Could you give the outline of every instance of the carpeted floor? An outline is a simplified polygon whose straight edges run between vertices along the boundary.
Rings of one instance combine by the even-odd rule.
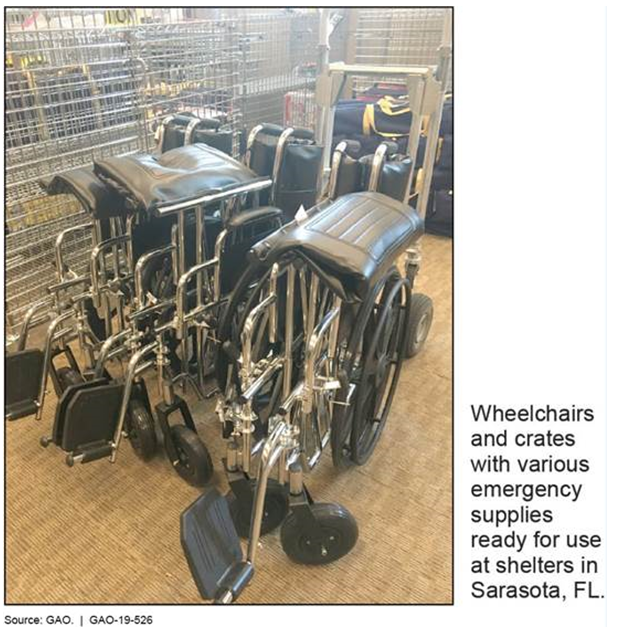
[[[405,365],[387,428],[369,464],[343,472],[334,471],[329,458],[323,458],[307,484],[317,501],[337,501],[348,507],[357,519],[361,535],[352,553],[326,568],[294,565],[282,551],[277,532],[263,537],[254,580],[242,595],[241,603],[450,603],[452,578],[451,441],[452,367],[451,286],[452,278],[451,241],[428,236],[423,241],[424,260],[416,288],[434,298],[435,317],[429,343],[419,356]],[[179,515],[200,493],[181,481],[162,454],[149,464],[138,461],[126,442],[115,465],[102,461],[68,469],[60,449],[39,447],[39,437],[50,432],[56,403],[52,393],[41,423],[31,418],[7,424],[6,451],[6,603],[200,603],[200,599],[184,559],[179,539]],[[199,432],[217,461],[224,452],[211,400],[194,410]],[[224,477],[217,464],[216,482],[224,488]]]

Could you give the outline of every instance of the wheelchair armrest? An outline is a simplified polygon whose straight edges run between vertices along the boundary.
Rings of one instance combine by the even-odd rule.
[[[262,240],[254,244],[248,254],[248,260],[253,263],[261,262],[266,263],[269,255],[273,247],[275,246],[298,226],[298,222],[294,219],[283,226]]]
[[[265,207],[261,207],[244,211],[232,216],[230,220],[226,223],[226,228],[231,231],[236,230],[259,219],[273,219],[278,218],[281,222],[282,226],[283,212],[279,208],[269,206]]]

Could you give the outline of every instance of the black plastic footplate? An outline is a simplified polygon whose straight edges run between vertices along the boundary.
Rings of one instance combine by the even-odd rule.
[[[38,407],[37,403],[43,368],[43,352],[38,349],[29,349],[6,354],[5,361],[6,384],[5,409],[5,416],[7,420],[12,421],[36,413]]]
[[[244,561],[239,539],[231,515],[227,501],[215,488],[210,488],[181,514],[181,542],[191,572],[201,596],[206,600],[225,601],[234,601],[250,581],[254,572],[252,564]]]

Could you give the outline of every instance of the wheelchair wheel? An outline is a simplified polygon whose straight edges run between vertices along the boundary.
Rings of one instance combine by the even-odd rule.
[[[170,444],[174,447],[178,462],[173,464],[176,471],[187,483],[197,487],[204,486],[211,478],[213,474],[213,464],[209,452],[197,434],[188,427],[181,425],[175,425],[170,427]]]
[[[405,351],[406,358],[411,358],[418,354],[422,349],[430,332],[433,316],[433,304],[431,298],[423,294],[412,294],[411,299],[408,335],[408,339]]]
[[[403,360],[402,351],[405,335],[404,329],[409,323],[409,305],[405,303],[409,296],[409,284],[393,267],[375,289],[372,300],[366,301],[361,309],[349,340],[343,368],[343,376],[347,382],[338,394],[333,416],[331,443],[333,459],[336,466],[343,467],[350,463],[363,464],[368,460],[383,430],[393,398]]]
[[[59,368],[56,372],[60,386],[63,391],[67,389],[68,387],[83,383],[84,380],[80,372],[68,366]]]
[[[127,427],[127,434],[132,447],[136,455],[144,461],[148,461],[155,456],[157,449],[157,439],[154,421],[150,413],[141,401],[137,400],[132,400],[129,405],[129,411]]]
[[[261,527],[261,535],[268,534],[281,525],[289,509],[289,500],[287,488],[275,480],[269,479],[268,481]],[[226,497],[237,533],[241,537],[247,539],[250,533],[253,500],[243,507],[232,491]],[[253,495],[256,485],[256,480],[250,479],[250,488]]]
[[[312,565],[323,565],[338,560],[352,550],[356,543],[358,536],[358,527],[354,518],[348,510],[339,504],[329,503],[314,503],[306,506],[310,511],[321,534],[318,539],[314,534],[314,526],[309,530],[299,517],[292,510],[286,518],[281,527],[281,541],[283,549],[290,559],[297,563]]]
[[[360,465],[367,461],[384,429],[394,396],[404,357],[402,350],[405,336],[402,328],[409,325],[410,304],[405,304],[405,299],[409,298],[409,282],[405,279],[399,279],[391,287],[387,286],[384,291],[376,318],[376,325],[367,349],[359,385],[356,392],[356,399],[351,434],[351,457],[353,462]]]

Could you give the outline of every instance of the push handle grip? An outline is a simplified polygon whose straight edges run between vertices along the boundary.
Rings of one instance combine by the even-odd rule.
[[[283,133],[284,129],[280,126],[275,124],[267,123],[262,123],[261,125],[262,129],[258,133],[266,135],[279,136]]]
[[[180,113],[173,116],[172,123],[178,125],[185,126],[197,118],[199,121],[198,128],[205,128],[217,130],[220,128],[221,124],[220,120],[213,118],[198,118],[194,115],[186,113]]]
[[[220,128],[222,124],[220,120],[212,118],[202,118],[199,123],[198,128],[203,128],[214,129],[216,132]]]
[[[293,128],[292,136],[298,139],[302,139],[310,141],[314,139],[314,133],[312,130],[303,128]]]
[[[386,148],[386,152],[388,157],[395,155],[399,153],[399,148],[397,144],[397,143],[390,141],[385,141],[380,144],[381,147],[385,146]]]
[[[360,142],[356,140],[342,140],[346,143],[345,153],[352,156],[358,156],[360,153],[362,148]]]

